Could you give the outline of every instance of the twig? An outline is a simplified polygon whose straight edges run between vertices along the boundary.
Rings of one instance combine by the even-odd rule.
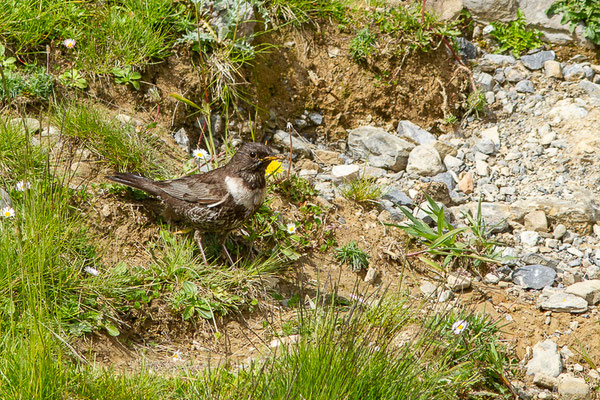
[[[290,143],[289,154],[289,162],[287,175],[287,179],[291,178],[290,177],[292,162],[293,143],[292,140],[292,132],[293,126],[288,120],[287,125],[289,136]]]
[[[431,249],[423,249],[425,250],[416,251],[418,252],[408,253],[404,256],[406,257],[411,257],[425,253],[429,251]]]

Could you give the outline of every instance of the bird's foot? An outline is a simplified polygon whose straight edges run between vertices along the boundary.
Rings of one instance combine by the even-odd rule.
[[[206,257],[205,254],[202,243],[202,236],[199,230],[196,230],[194,233],[194,238],[196,241],[200,250],[203,260],[203,262],[206,264],[204,265],[208,265],[208,262]]]

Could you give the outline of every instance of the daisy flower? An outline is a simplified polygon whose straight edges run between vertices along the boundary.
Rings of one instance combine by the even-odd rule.
[[[197,149],[192,153],[194,157],[195,158],[199,160],[208,160],[210,157],[210,155],[206,150],[202,149]]]
[[[9,218],[10,218],[14,217],[15,213],[14,209],[12,207],[8,206],[7,206],[3,208],[2,207],[1,213],[2,217]]]
[[[286,230],[289,234],[293,234],[295,233],[297,228],[296,227],[295,223],[291,222],[286,225]]]
[[[89,266],[84,268],[84,271],[94,276],[98,276],[99,274],[98,270],[94,269],[96,268],[90,267]]]
[[[172,356],[172,360],[175,362],[177,362],[182,361],[181,352],[182,351],[178,350],[177,351],[176,350]]]
[[[463,320],[458,320],[452,325],[452,329],[454,334],[457,335],[461,334],[469,325],[469,323]]]
[[[74,48],[76,44],[76,40],[74,39],[66,39],[63,41],[63,45],[67,48],[70,49]]]
[[[265,171],[267,176],[273,175],[277,175],[283,172],[283,170],[282,165],[280,161],[274,160],[267,166],[266,171]]]
[[[16,190],[19,191],[23,192],[26,190],[30,189],[31,185],[29,182],[25,182],[21,180],[22,181],[17,182],[16,185]]]
[[[139,125],[135,127],[135,132],[137,133],[141,133],[143,131],[144,127],[141,125]]]

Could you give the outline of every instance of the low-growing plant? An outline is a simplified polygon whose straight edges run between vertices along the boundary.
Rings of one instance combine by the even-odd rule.
[[[487,105],[487,100],[486,100],[484,92],[480,90],[477,90],[470,93],[469,94],[466,101],[466,111],[464,117],[474,114],[476,118],[480,118],[480,114],[484,113]]]
[[[362,62],[366,61],[375,49],[376,37],[373,33],[370,32],[369,27],[365,27],[357,32],[356,36],[352,40],[350,44],[349,50],[350,54],[355,61]]]
[[[59,76],[59,79],[62,84],[67,87],[76,87],[82,89],[87,88],[87,82],[85,78],[81,75],[77,69],[69,69]]]
[[[491,24],[494,28],[490,34],[493,38],[497,40],[499,44],[498,53],[503,53],[509,51],[517,58],[525,51],[536,48],[542,45],[540,32],[536,30],[531,30],[527,28],[525,17],[521,9],[517,9],[517,19],[508,23],[498,22],[492,22]]]
[[[376,178],[361,177],[361,178],[353,180],[349,183],[343,186],[341,190],[343,196],[358,203],[376,202],[384,193],[384,188],[376,182]]]
[[[32,65],[26,67],[24,70],[6,69],[0,75],[0,99],[16,99],[24,101],[37,100],[47,101],[53,90],[53,79],[52,75],[46,73],[43,68]]]
[[[294,174],[289,177],[289,179],[282,180],[275,188],[275,190],[280,193],[293,203],[301,203],[318,194],[318,192],[312,183],[305,179]]]
[[[15,67],[16,58],[14,57],[9,57],[5,55],[6,50],[5,46],[4,46],[0,44],[0,68],[5,69],[14,69]]]
[[[572,34],[580,21],[585,27],[583,33],[585,37],[600,47],[600,3],[596,0],[560,0],[553,3],[546,12],[547,16],[551,17],[557,14],[562,14],[561,24],[569,24],[569,28]]]
[[[132,66],[128,65],[123,68],[116,67],[112,69],[112,73],[115,77],[115,82],[119,84],[123,84],[125,85],[129,84],[139,91],[140,87],[139,80],[141,79],[141,75],[138,71],[133,71]]]
[[[467,213],[463,214],[469,225],[456,228],[446,219],[444,207],[437,204],[434,200],[427,196],[428,207],[423,207],[422,211],[432,220],[433,229],[428,223],[417,217],[408,209],[404,207],[399,207],[408,219],[408,223],[402,224],[388,224],[402,230],[425,245],[426,249],[415,254],[427,253],[441,259],[441,264],[421,257],[422,261],[441,271],[445,271],[451,267],[479,268],[487,264],[495,264],[500,262],[499,252],[495,249],[501,244],[491,239],[491,228],[486,224],[481,211],[481,200],[479,201],[477,213],[474,217]]]
[[[352,241],[347,244],[336,249],[336,258],[340,264],[344,264],[348,265],[353,272],[357,272],[368,269],[369,263],[369,256],[364,251],[360,249],[355,241]]]

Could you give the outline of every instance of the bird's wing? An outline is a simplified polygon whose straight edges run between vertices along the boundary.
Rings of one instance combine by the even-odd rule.
[[[204,181],[207,179],[201,179],[202,175],[192,175],[172,180],[154,182],[160,189],[168,195],[184,201],[210,205],[219,202],[224,202],[229,194],[223,185],[216,182]]]

